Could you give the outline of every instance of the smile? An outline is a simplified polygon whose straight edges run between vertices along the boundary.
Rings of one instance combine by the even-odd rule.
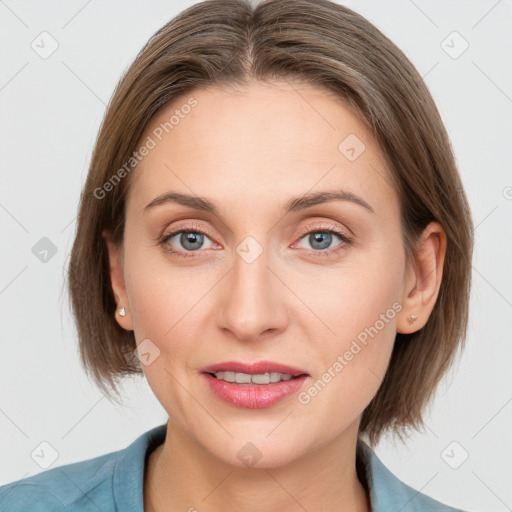
[[[250,375],[241,373],[227,372],[217,372],[222,374],[223,378],[218,378],[215,374],[209,373],[203,373],[202,375],[211,392],[218,398],[228,404],[244,408],[257,409],[270,407],[290,396],[300,391],[309,376],[303,375],[294,377],[278,373],[272,374],[262,374]],[[254,383],[252,379],[259,380],[267,380],[270,382]],[[234,374],[236,381],[227,381],[225,373],[230,380]],[[283,376],[289,380],[281,380]],[[273,374],[275,382],[271,381]],[[242,379],[245,382],[237,382]],[[246,381],[250,378],[250,382]]]

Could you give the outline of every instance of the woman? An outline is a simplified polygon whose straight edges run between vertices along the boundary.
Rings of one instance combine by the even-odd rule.
[[[105,393],[116,392],[121,376],[141,372],[169,416],[168,422],[144,434],[124,450],[52,469],[0,488],[1,510],[47,510],[198,511],[239,510],[454,511],[401,482],[381,463],[371,449],[386,430],[403,436],[408,428],[422,426],[422,412],[466,337],[474,226],[444,126],[425,84],[402,52],[362,16],[327,0],[268,0],[253,6],[244,0],[213,0],[193,5],[163,27],[149,40],[117,86],[100,130],[83,193],[69,269],[69,285],[84,365]]]

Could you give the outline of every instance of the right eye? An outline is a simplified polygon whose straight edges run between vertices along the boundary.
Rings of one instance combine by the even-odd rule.
[[[181,256],[185,256],[185,253],[196,252],[202,248],[212,248],[213,244],[205,232],[204,233],[195,229],[178,229],[165,234],[160,241],[164,248],[170,252]],[[208,240],[210,245],[206,247],[204,247],[205,240]]]

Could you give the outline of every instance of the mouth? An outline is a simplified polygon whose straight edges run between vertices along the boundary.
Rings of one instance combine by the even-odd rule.
[[[298,391],[310,377],[308,373],[301,369],[278,363],[263,362],[250,364],[235,362],[226,362],[204,368],[201,372],[213,394],[225,402],[235,406],[256,409],[270,407]]]

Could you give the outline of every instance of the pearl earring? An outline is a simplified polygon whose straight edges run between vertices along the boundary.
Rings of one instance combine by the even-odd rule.
[[[411,325],[415,322],[418,317],[415,315],[411,315],[408,319],[409,325]]]
[[[119,316],[124,317],[126,316],[126,312],[124,307],[117,309],[116,312]],[[120,295],[116,293],[119,299],[120,302],[121,300],[121,299]]]

